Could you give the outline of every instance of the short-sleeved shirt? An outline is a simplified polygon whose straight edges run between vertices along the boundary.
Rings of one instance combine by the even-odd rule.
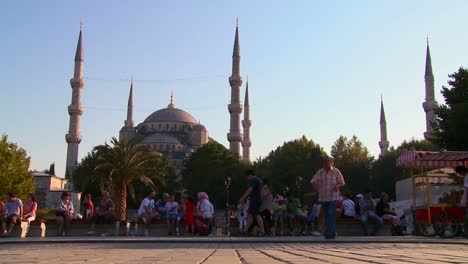
[[[343,202],[343,215],[351,217],[354,217],[356,212],[355,203],[350,199],[345,199]]]
[[[20,199],[16,198],[14,198],[10,201],[7,201],[5,205],[6,207],[8,216],[15,215],[19,215],[20,209],[21,206],[23,205]]]
[[[169,215],[177,215],[177,213],[178,203],[174,201],[172,202],[167,202],[166,205],[166,214]]]
[[[389,204],[381,200],[377,203],[376,210],[376,214],[381,217],[386,214],[385,211],[385,209],[388,209],[389,211],[390,207]]]
[[[249,196],[250,200],[250,203],[254,203],[260,205],[262,201],[261,192],[263,186],[263,182],[259,177],[255,176],[250,180],[249,181],[249,185],[252,189],[252,191]]]
[[[149,210],[150,209],[151,199],[150,199],[146,197],[147,198],[144,198],[140,205],[138,212],[138,215],[141,215],[146,212],[145,208],[146,206]]]
[[[102,199],[98,205],[96,210],[100,212],[102,212],[111,211],[111,212],[115,210],[115,206],[113,201],[109,199],[110,200],[105,201],[103,200]]]
[[[310,182],[312,184],[318,184],[318,189],[319,195],[318,199],[320,202],[335,201],[339,201],[340,191],[336,191],[335,188],[338,184],[344,185],[345,183],[343,176],[340,171],[336,168],[332,167],[330,171],[327,172],[326,170],[322,168],[318,170],[316,174],[312,178]]]

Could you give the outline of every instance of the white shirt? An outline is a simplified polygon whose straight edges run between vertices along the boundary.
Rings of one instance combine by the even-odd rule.
[[[212,204],[206,199],[203,200],[198,202],[197,207],[198,208],[201,215],[205,218],[212,218],[214,213],[214,208]]]
[[[343,201],[343,214],[347,216],[351,216],[354,217],[355,215],[355,204],[351,199],[347,199]]]
[[[138,211],[138,215],[141,215],[146,212],[145,207],[148,207],[149,209],[149,205],[153,202],[151,202],[152,200],[146,197],[141,203],[141,204]]]

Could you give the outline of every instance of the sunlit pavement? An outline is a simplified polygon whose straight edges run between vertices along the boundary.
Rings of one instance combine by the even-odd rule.
[[[224,238],[220,237],[204,238],[145,238],[141,237],[127,238],[109,238],[92,237],[88,238],[73,238],[19,239],[9,238],[0,240],[0,263],[153,263],[269,263],[401,263],[468,263],[468,240],[460,238],[450,239],[411,237],[347,237],[335,240],[327,240],[315,237],[238,238]]]

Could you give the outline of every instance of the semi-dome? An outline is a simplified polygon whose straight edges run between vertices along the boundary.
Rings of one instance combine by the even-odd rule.
[[[185,111],[180,109],[174,108],[168,108],[162,109],[154,112],[146,118],[144,122],[178,122],[196,124],[197,122],[195,118],[191,115]]]
[[[144,138],[141,142],[140,140],[140,144],[162,143],[175,144],[181,144],[181,142],[176,138],[170,135],[166,134],[155,133],[144,137]]]

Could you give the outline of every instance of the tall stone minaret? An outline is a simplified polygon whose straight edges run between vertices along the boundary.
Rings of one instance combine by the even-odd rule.
[[[385,156],[388,150],[389,144],[389,142],[387,138],[387,133],[386,120],[383,102],[383,100],[381,97],[381,103],[380,122],[380,134],[381,138],[379,142],[379,146],[381,150],[380,154],[382,157]]]
[[[252,122],[250,119],[250,115],[249,96],[248,78],[247,76],[246,88],[244,104],[244,120],[242,120],[243,132],[243,139],[242,143],[243,151],[243,160],[249,162],[250,162],[250,148],[252,144],[250,137],[250,129]]]
[[[68,142],[66,169],[65,176],[73,181],[73,175],[77,166],[78,158],[78,150],[82,137],[80,130],[80,119],[83,112],[83,108],[81,103],[82,91],[85,84],[83,77],[83,65],[84,59],[82,39],[82,24],[80,24],[80,32],[75,56],[74,75],[70,82],[72,90],[72,98],[71,103],[68,108],[69,116],[70,114],[69,130],[65,137],[67,144]]]
[[[434,92],[434,77],[433,73],[428,38],[427,41],[426,61],[425,70],[425,100],[422,105],[424,110],[426,114],[426,131],[423,136],[427,139],[430,138],[433,131],[432,124],[435,120],[435,110],[438,106],[438,105],[435,99]]]
[[[231,103],[227,106],[230,114],[230,130],[228,134],[227,133],[227,138],[230,143],[230,151],[236,153],[241,157],[240,148],[242,139],[242,135],[240,131],[240,115],[242,111],[242,106],[240,103],[240,88],[242,84],[242,78],[240,75],[240,50],[238,32],[238,23],[236,23],[236,29],[233,52],[232,61],[232,73],[229,78],[229,82],[231,87]]]
[[[133,101],[133,79],[132,77],[130,88],[127,111],[127,118],[124,122],[124,125],[120,131],[120,138],[121,140],[125,140],[127,141],[133,139],[135,132],[133,116],[133,108],[134,110]]]

